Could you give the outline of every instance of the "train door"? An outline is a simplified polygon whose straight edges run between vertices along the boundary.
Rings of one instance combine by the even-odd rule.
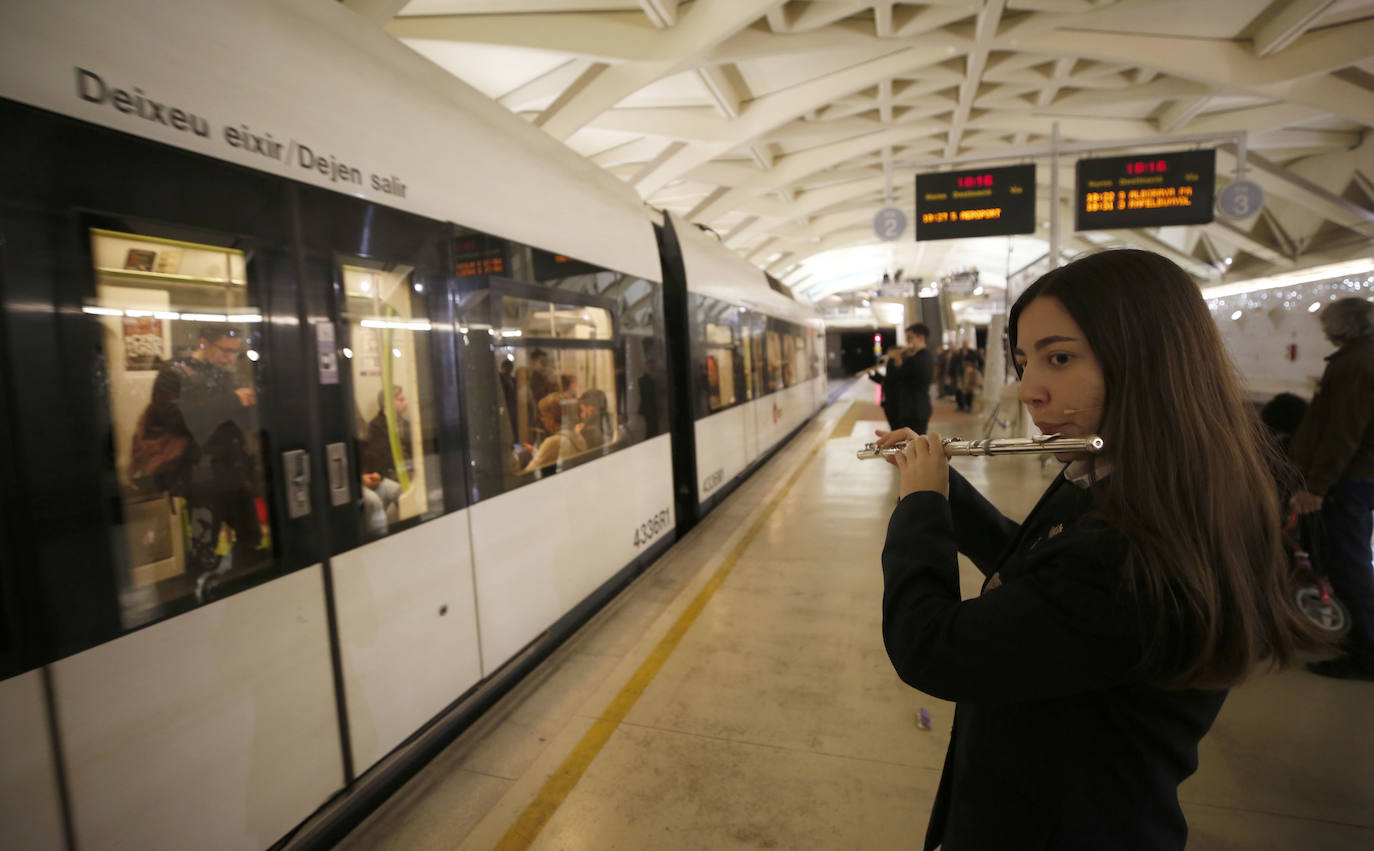
[[[24,642],[20,635],[22,608],[19,604],[20,588],[18,584],[24,572],[20,568],[21,556],[11,545],[14,537],[10,527],[16,521],[14,497],[9,488],[0,488],[0,681],[21,672],[27,667],[23,656]],[[8,369],[0,368],[0,481],[15,482],[15,465],[16,455],[10,434],[13,418],[12,395],[9,388]],[[4,277],[4,240],[0,237],[0,302],[6,292]],[[0,320],[0,352],[7,351],[5,323]]]
[[[340,674],[351,774],[360,775],[481,679],[469,535],[461,417],[449,274],[450,226],[326,191],[303,187],[300,191],[303,299],[318,352],[333,351],[331,362],[318,364],[318,447],[326,461],[329,497],[328,580],[335,609]]]
[[[118,834],[130,844],[162,847],[205,844],[212,824],[215,844],[271,845],[344,783],[344,752],[331,662],[330,617],[324,584],[327,478],[316,440],[316,343],[301,292],[292,185],[279,178],[2,101],[5,155],[0,160],[0,226],[4,226],[5,336],[15,467],[5,506],[19,541],[26,665],[49,665],[54,722],[74,842],[86,846]]]
[[[692,394],[694,384],[690,369],[691,364],[689,311],[690,305],[684,262],[671,217],[665,216],[663,226],[655,225],[661,260],[664,285],[663,294],[665,313],[666,355],[669,368],[668,385],[670,390],[669,413],[672,447],[676,532],[679,537],[685,534],[699,518],[699,497]]]
[[[61,848],[69,841],[63,823],[61,800],[49,722],[49,694],[42,670],[29,670],[33,667],[31,633],[35,625],[32,611],[24,606],[25,584],[32,580],[32,572],[24,570],[27,560],[14,544],[22,527],[16,514],[23,499],[15,486],[18,455],[10,438],[14,411],[9,375],[16,363],[0,355],[0,478],[7,486],[0,490],[0,718],[5,719],[0,731],[0,832],[10,846],[29,848]],[[7,295],[4,228],[0,223],[0,299]],[[0,321],[0,352],[8,352],[6,322]]]

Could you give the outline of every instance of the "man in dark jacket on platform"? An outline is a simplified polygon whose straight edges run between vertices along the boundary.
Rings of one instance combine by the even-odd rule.
[[[924,323],[916,323],[906,327],[907,341],[907,353],[901,364],[902,391],[900,395],[902,408],[901,425],[910,428],[918,434],[926,434],[932,409],[929,391],[933,373],[933,358],[926,345],[930,330]]]
[[[1338,597],[1348,606],[1352,622],[1343,657],[1307,665],[1311,671],[1326,676],[1374,681],[1374,568],[1371,564],[1371,535],[1374,531],[1374,305],[1361,298],[1345,298],[1330,304],[1320,315],[1324,334],[1339,349],[1330,356],[1316,395],[1292,441],[1292,457],[1304,477],[1305,489],[1292,497],[1293,508],[1302,513],[1320,512],[1324,528],[1323,567]]]

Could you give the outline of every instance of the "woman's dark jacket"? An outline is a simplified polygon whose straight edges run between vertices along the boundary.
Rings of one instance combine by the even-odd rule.
[[[1145,671],[1141,663],[1153,621],[1121,593],[1127,540],[1091,513],[1092,493],[1058,477],[1020,527],[1002,515],[957,472],[950,470],[950,500],[934,492],[912,493],[900,501],[891,518],[882,559],[884,573],[883,632],[888,654],[902,680],[929,695],[958,702],[952,734],[925,841],[927,851],[943,843],[944,851],[1019,849],[1184,849],[1188,829],[1177,800],[1177,785],[1197,769],[1197,743],[1213,723],[1226,691],[1167,691],[1152,685],[1166,670]],[[980,597],[961,603],[956,551],[964,552],[990,580]]]

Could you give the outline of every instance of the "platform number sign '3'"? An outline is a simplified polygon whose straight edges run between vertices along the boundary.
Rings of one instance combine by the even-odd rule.
[[[903,211],[896,207],[884,207],[875,215],[874,222],[875,233],[878,238],[885,241],[892,241],[898,239],[905,231],[907,224],[907,220]]]
[[[1263,203],[1263,193],[1261,187],[1252,181],[1239,180],[1233,182],[1223,189],[1218,197],[1217,204],[1219,211],[1228,218],[1237,219],[1246,219],[1258,213]]]

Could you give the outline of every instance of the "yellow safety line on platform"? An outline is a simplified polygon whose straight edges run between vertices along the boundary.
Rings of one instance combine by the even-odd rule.
[[[529,848],[579,781],[592,762],[647,688],[712,597],[825,442],[818,442],[799,465],[787,482],[661,640],[550,778],[495,847],[497,851],[513,851]]]
[[[835,427],[831,434],[829,439],[834,439],[852,436],[853,429],[858,420],[860,404],[858,401],[852,401],[849,407],[836,423]]]

